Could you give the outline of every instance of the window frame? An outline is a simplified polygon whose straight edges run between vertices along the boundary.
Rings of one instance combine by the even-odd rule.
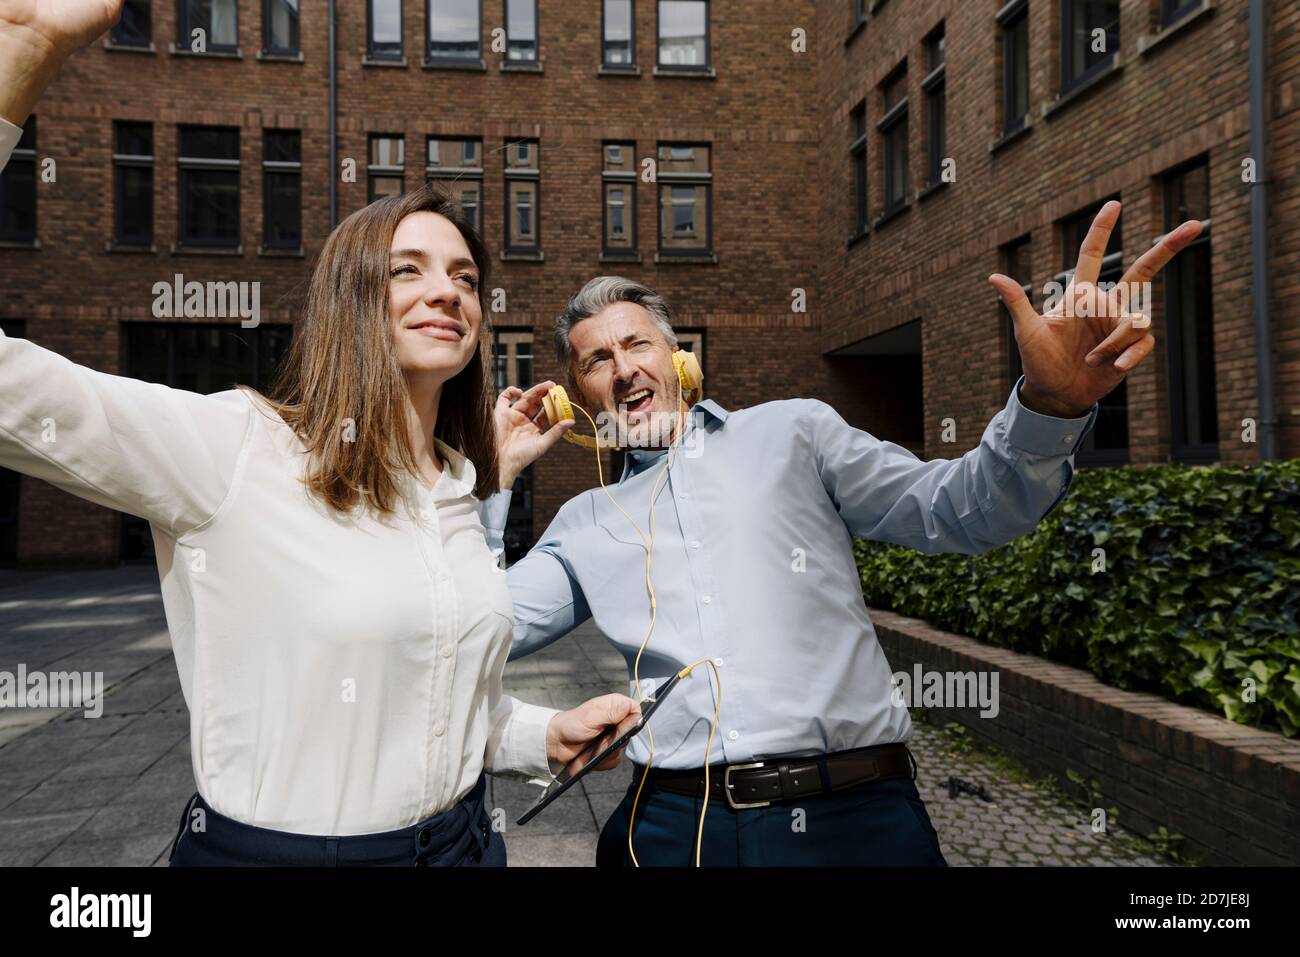
[[[946,128],[946,73],[945,24],[941,21],[938,26],[927,35],[924,42],[926,51],[928,72],[920,84],[926,101],[926,114],[927,186],[936,186],[942,182],[943,161],[945,157],[947,143]],[[936,64],[933,56],[938,49],[940,58]]]
[[[1073,60],[1072,33],[1073,15],[1079,8],[1076,4],[1087,3],[1108,2],[1108,0],[1060,0],[1060,58],[1061,62],[1060,93],[1063,96],[1085,85],[1098,76],[1112,69],[1117,61],[1122,40],[1120,29],[1122,21],[1122,5],[1119,0],[1114,0],[1119,6],[1115,20],[1114,49],[1110,50],[1099,60],[1072,78]]]
[[[399,181],[399,195],[405,192],[405,133],[371,132],[367,136],[367,203],[373,203],[380,197],[375,191],[374,187],[377,180],[388,180],[395,179]],[[382,139],[397,140],[401,142],[402,163],[398,166],[372,163],[374,141]]]
[[[1220,443],[1217,369],[1211,336],[1209,359],[1211,378],[1208,388],[1214,411],[1211,421],[1215,438],[1211,441],[1185,442],[1182,437],[1186,430],[1184,411],[1186,380],[1186,372],[1181,357],[1184,341],[1184,318],[1182,314],[1182,297],[1174,293],[1186,262],[1185,254],[1203,249],[1212,266],[1211,217],[1202,220],[1202,232],[1169,262],[1162,274],[1166,327],[1165,331],[1168,378],[1168,397],[1170,417],[1170,453],[1173,461],[1191,464],[1209,464],[1220,460]],[[1208,180],[1209,156],[1202,156],[1163,172],[1160,183],[1165,231],[1178,227],[1182,215],[1172,215],[1172,192],[1178,181],[1196,168],[1206,167]],[[1212,280],[1209,284],[1209,321],[1212,329],[1214,321]]]
[[[32,227],[30,235],[20,232],[11,232],[4,229],[4,218],[0,218],[0,242],[12,245],[39,245],[39,192],[37,188],[38,176],[38,118],[33,112],[24,123],[19,142],[10,155],[9,161],[0,175],[0,209],[8,202],[10,172],[18,164],[31,166],[31,209]]]
[[[607,71],[622,71],[633,72],[638,69],[637,46],[636,0],[626,0],[630,7],[630,34],[629,41],[630,59],[628,63],[611,63],[607,57],[607,5],[610,0],[601,0],[601,23],[600,40],[601,68]]]
[[[656,46],[655,69],[660,72],[707,73],[713,69],[712,46],[712,0],[656,0]],[[705,61],[702,65],[696,64],[667,64],[662,61],[663,40],[662,29],[662,5],[666,2],[688,2],[703,3],[705,12],[705,26],[704,43]]]
[[[178,204],[177,231],[177,245],[183,248],[204,248],[237,249],[241,247],[242,227],[242,158],[231,159],[186,156],[180,153],[183,130],[218,130],[235,133],[236,155],[242,157],[243,137],[239,127],[199,124],[181,124],[177,129],[177,187],[176,191]],[[235,171],[238,186],[235,196],[235,237],[233,242],[205,237],[191,237],[186,201],[191,174],[197,171]]]
[[[156,210],[155,195],[155,183],[154,124],[150,121],[114,120],[112,124],[113,208],[113,225],[112,242],[115,247],[150,248],[154,246]],[[148,169],[149,175],[149,227],[147,235],[132,237],[125,234],[123,224],[124,204],[124,171],[130,168]],[[120,153],[119,131],[128,126],[149,128],[150,150],[149,154]]]
[[[540,140],[535,137],[506,138],[506,155],[503,161],[504,173],[504,207],[503,226],[505,254],[525,257],[540,256],[542,252],[541,218],[542,200],[540,161]],[[533,224],[534,242],[528,245],[512,243],[516,208],[511,188],[511,181],[529,181],[534,183]],[[526,167],[510,167],[509,151],[521,144],[528,144],[530,151],[530,159],[536,159],[532,166]]]
[[[136,2],[142,2],[146,11],[147,23],[147,29],[142,42],[128,40],[119,32],[126,18],[126,4],[124,4],[121,16],[109,33],[109,42],[114,46],[138,50],[148,50],[153,48],[153,33],[152,0],[136,0]],[[132,0],[127,0],[128,4]]]
[[[1161,0],[1159,16],[1159,25],[1161,30],[1166,29],[1176,24],[1205,5],[1205,0]]]
[[[850,112],[850,157],[853,178],[855,227],[850,238],[856,238],[869,232],[870,226],[868,133],[867,120],[867,101],[864,97]]]
[[[602,165],[601,188],[602,255],[607,257],[636,258],[639,254],[639,233],[637,184],[639,179],[636,158],[636,142],[624,140],[601,140],[601,161]],[[625,206],[630,245],[623,247],[611,247],[609,240],[609,190],[614,185],[624,185],[628,190]],[[630,171],[609,170],[605,168],[607,150],[611,145],[631,150],[632,167]]]
[[[883,208],[876,222],[883,221],[910,205],[910,132],[908,119],[909,97],[907,90],[907,64],[904,60],[881,83],[879,87],[882,105],[886,105],[884,114],[876,123],[882,142],[882,172]],[[894,136],[901,136],[902,150],[901,187],[898,200],[891,200],[891,186],[896,183],[892,147]],[[904,92],[901,98],[891,106],[887,105],[887,88],[896,82],[902,82]]]
[[[464,205],[460,199],[452,193],[451,187],[467,179],[477,184],[477,202],[475,208],[475,219],[472,225],[481,236],[484,232],[485,184],[483,141],[482,136],[430,134],[425,138],[425,180],[429,183],[444,184],[450,198],[464,211]],[[478,167],[458,166],[434,166],[429,160],[429,145],[435,141],[441,143],[475,143],[479,162]]]
[[[374,33],[375,20],[374,15],[374,7],[376,0],[366,0],[366,59],[374,61],[395,62],[403,61],[405,57],[405,0],[394,0],[398,5],[399,38],[396,53],[377,48]]]
[[[176,31],[176,49],[192,53],[192,45],[191,34],[194,27],[189,21],[188,0],[176,0],[175,9]],[[223,54],[239,54],[240,18],[238,0],[228,0],[234,15],[234,28],[235,42],[231,44],[215,44],[209,35],[205,53],[192,55]],[[211,33],[211,25],[209,21],[208,32]]]
[[[656,203],[658,242],[657,254],[660,259],[686,260],[697,259],[711,259],[715,254],[713,243],[713,171],[714,143],[695,140],[687,141],[663,140],[656,143],[656,163],[661,164],[660,151],[665,148],[706,148],[708,152],[708,171],[701,173],[666,173],[660,168],[656,177]],[[663,190],[666,186],[670,191],[674,184],[703,187],[705,192],[705,216],[706,234],[703,248],[685,249],[664,246],[664,221]]]
[[[277,57],[296,57],[301,55],[301,1],[295,13],[293,32],[296,43],[291,47],[277,47],[272,45],[271,25],[272,21],[272,7],[280,0],[262,0],[262,10],[263,30],[262,51],[265,55]]]
[[[540,36],[541,32],[540,17],[540,3],[536,0],[503,0],[503,26],[506,46],[502,61],[503,65],[509,67],[534,67],[540,65]],[[533,8],[534,37],[532,41],[535,47],[532,59],[510,58],[511,42],[509,31],[509,15],[510,5],[516,2],[531,3]]]
[[[465,56],[434,56],[432,52],[433,39],[431,35],[432,29],[433,5],[438,0],[425,0],[425,16],[423,44],[423,59],[425,64],[431,66],[461,66],[465,65],[478,66],[483,63],[483,29],[484,25],[483,0],[477,0],[476,29],[476,43],[473,53]]]
[[[262,245],[265,250],[301,250],[303,245],[302,212],[302,133],[300,129],[282,128],[263,128],[262,182],[263,186],[263,230]],[[294,176],[297,181],[297,239],[293,242],[279,240],[273,241],[270,236],[271,214],[272,176]],[[295,134],[298,142],[298,161],[268,160],[267,142],[270,137],[278,134]]]
[[[1031,108],[1029,29],[1029,0],[1011,0],[997,12],[996,19],[999,30],[999,40],[1002,59],[1002,132],[1004,136],[1019,132],[1028,124]],[[1019,77],[1016,38],[1019,31],[1023,31],[1024,41],[1023,77]],[[1025,108],[1023,113],[1014,113],[1018,106],[1015,102],[1018,86],[1017,79],[1023,79]]]

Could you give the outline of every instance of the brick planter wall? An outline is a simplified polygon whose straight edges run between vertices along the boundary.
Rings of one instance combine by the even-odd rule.
[[[1118,807],[1121,825],[1145,835],[1161,825],[1186,837],[1185,850],[1200,863],[1220,865],[1300,865],[1300,742],[1230,721],[1200,709],[1179,705],[1159,696],[1113,688],[1080,669],[988,645],[887,611],[871,609],[871,617],[893,671],[911,672],[917,662],[927,671],[998,671],[1000,708],[996,717],[980,718],[978,708],[936,709],[939,722],[956,721],[969,729],[972,737],[1012,755],[1036,773],[1051,773],[1063,780],[1071,769],[1099,782],[1104,805]]]

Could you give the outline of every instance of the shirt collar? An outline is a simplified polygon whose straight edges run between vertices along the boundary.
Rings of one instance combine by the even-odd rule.
[[[624,467],[620,482],[644,470],[667,453],[667,449],[633,449],[627,451],[624,460]],[[720,427],[725,423],[730,413],[712,399],[705,399],[693,406],[688,414],[688,427],[703,426],[709,418],[717,421]]]
[[[440,439],[435,438],[435,447],[444,466],[442,474],[432,490],[428,489],[419,478],[408,472],[404,473],[402,481],[405,488],[417,498],[428,497],[457,499],[472,494],[477,482],[476,470],[473,464],[464,454],[448,445]]]

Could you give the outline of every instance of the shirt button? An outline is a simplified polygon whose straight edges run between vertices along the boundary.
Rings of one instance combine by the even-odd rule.
[[[704,595],[701,600],[705,604],[711,604],[712,598],[708,595]]]
[[[684,499],[688,498],[688,494],[684,491],[683,491],[679,493],[679,498]]]
[[[453,648],[449,645],[442,650],[442,656],[445,658],[450,658],[453,653]]]
[[[714,665],[721,668],[724,664],[724,660],[720,657],[714,659]]]
[[[739,731],[733,729],[728,732],[728,738],[733,741],[739,739]]]
[[[442,724],[438,724],[434,729],[435,736],[439,737],[443,736],[445,730]]]
[[[692,540],[689,544],[692,549],[698,549],[701,547],[701,543],[697,540]]]
[[[1064,444],[1071,444],[1075,438],[1075,434],[1068,434],[1063,437],[1062,442]]]
[[[437,580],[442,583],[446,583],[448,581],[448,577],[447,573],[443,572],[439,572],[437,575]]]

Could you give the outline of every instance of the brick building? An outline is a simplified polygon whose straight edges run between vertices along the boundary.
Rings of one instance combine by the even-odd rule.
[[[801,394],[831,400],[851,422],[930,456],[960,454],[1005,400],[1015,368],[1006,318],[983,278],[996,269],[1013,272],[1036,290],[1062,270],[1082,216],[1119,195],[1126,261],[1163,231],[1170,202],[1212,223],[1209,240],[1184,255],[1173,307],[1157,288],[1154,313],[1160,349],[1107,408],[1091,462],[1255,461],[1259,446],[1240,442],[1241,419],[1256,415],[1249,189],[1240,176],[1248,145],[1246,0],[986,3],[927,0],[753,3],[716,0],[339,0],[332,33],[326,0],[135,0],[114,35],[75,56],[43,100],[0,186],[0,320],[4,328],[96,368],[202,391],[269,382],[332,218],[427,178],[443,181],[480,226],[494,256],[491,281],[505,307],[492,315],[501,382],[560,378],[549,331],[567,296],[593,275],[615,272],[648,282],[670,298],[685,345],[702,353],[708,393],[730,408]],[[1274,4],[1269,72],[1273,318],[1281,455],[1300,455],[1300,296],[1295,285],[1297,188],[1297,16],[1294,5]],[[108,563],[149,557],[150,543],[142,525],[0,469],[0,560],[23,565]],[[565,499],[596,482],[590,453],[563,444],[535,466],[516,499],[513,539],[525,545]],[[260,325],[243,329],[237,316],[157,314],[155,285],[183,281],[260,284]],[[1100,29],[1110,54],[1059,40]],[[1170,359],[1170,309],[1183,335]]]

